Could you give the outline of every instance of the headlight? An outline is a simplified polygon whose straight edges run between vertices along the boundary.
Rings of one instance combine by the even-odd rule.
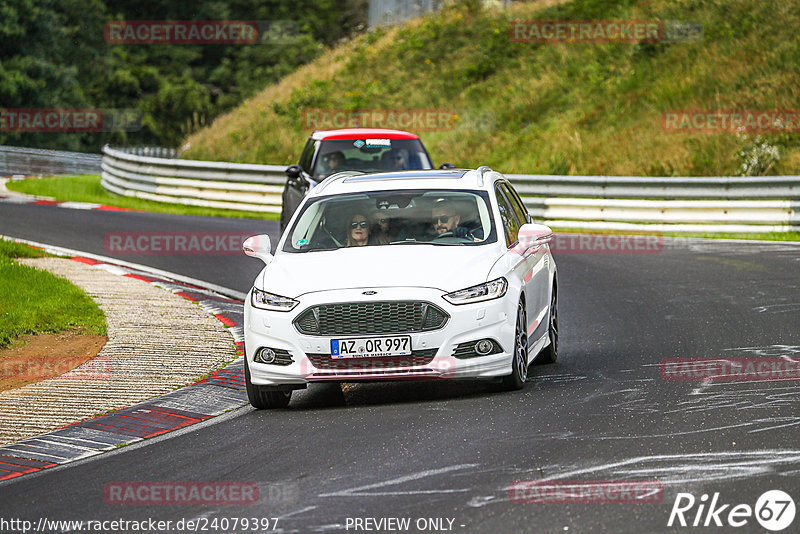
[[[457,305],[490,300],[499,298],[505,295],[508,285],[507,280],[502,277],[495,280],[464,289],[444,295],[443,298],[452,304]]]
[[[269,293],[258,289],[254,287],[251,293],[251,303],[254,307],[265,310],[287,312],[293,309],[298,303],[296,300]]]

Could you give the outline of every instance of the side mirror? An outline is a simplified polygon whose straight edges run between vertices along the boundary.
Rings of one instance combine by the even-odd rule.
[[[524,254],[540,246],[550,243],[553,238],[553,232],[550,227],[542,224],[534,223],[529,223],[521,226],[518,235],[518,243],[515,247],[515,253]]]
[[[260,259],[267,265],[272,261],[273,257],[271,253],[271,244],[270,237],[265,234],[248,237],[242,244],[243,251],[246,255]]]
[[[455,167],[453,164],[449,163],[445,162],[447,163],[442,163],[439,167],[439,169],[454,169]]]
[[[301,175],[302,170],[300,166],[296,164],[288,166],[285,173],[290,180],[297,180]]]

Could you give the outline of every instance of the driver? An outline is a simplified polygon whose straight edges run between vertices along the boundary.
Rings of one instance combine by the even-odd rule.
[[[327,164],[330,174],[340,171],[344,164],[345,160],[343,153],[340,151],[334,151],[328,155],[327,160]]]
[[[443,236],[448,233],[456,237],[464,238],[478,241],[479,239],[471,233],[469,229],[459,226],[460,220],[460,216],[457,212],[453,203],[446,200],[442,200],[437,202],[432,211],[432,222],[435,233],[439,236]]]
[[[402,170],[406,169],[408,167],[406,157],[401,150],[388,150],[381,155],[380,164],[382,169],[391,171]]]

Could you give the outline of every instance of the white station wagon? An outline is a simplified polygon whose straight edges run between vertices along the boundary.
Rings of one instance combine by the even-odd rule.
[[[334,174],[310,191],[296,211],[272,255],[268,235],[253,236],[244,242],[244,253],[261,259],[267,265],[257,277],[245,303],[245,375],[249,402],[258,409],[288,406],[293,390],[305,388],[309,382],[335,381],[340,382],[410,379],[500,378],[507,389],[523,388],[531,362],[555,362],[558,348],[557,271],[548,244],[553,237],[550,227],[534,223],[513,187],[501,174],[483,166],[476,170],[452,169],[369,174],[350,172]]]

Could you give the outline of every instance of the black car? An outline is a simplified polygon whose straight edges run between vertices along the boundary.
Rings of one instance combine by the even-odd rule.
[[[433,168],[430,157],[418,136],[409,132],[387,129],[356,128],[320,131],[316,131],[311,134],[303,150],[298,164],[289,166],[286,170],[287,180],[282,196],[282,209],[280,223],[281,233],[285,229],[294,212],[310,188],[316,185],[333,173],[343,171],[354,171],[372,172],[406,170],[420,170]],[[451,164],[443,164],[441,168],[452,168]]]

